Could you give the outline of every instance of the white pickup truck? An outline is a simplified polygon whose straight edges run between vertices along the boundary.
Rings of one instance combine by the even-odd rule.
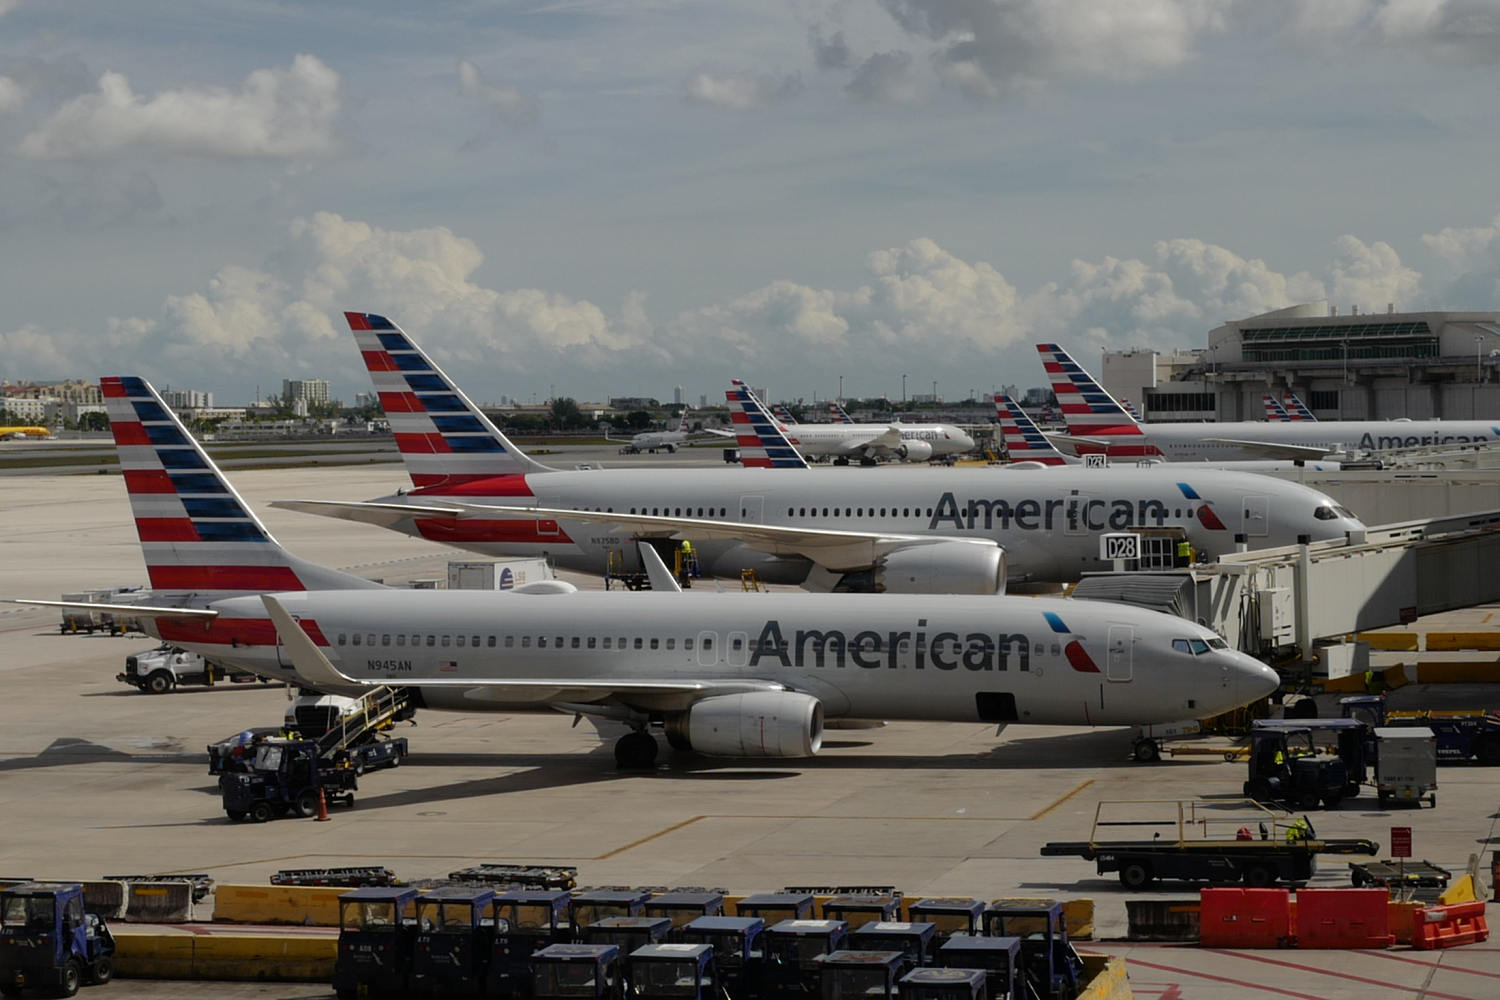
[[[164,643],[157,647],[127,656],[124,670],[115,679],[136,687],[143,692],[158,694],[166,693],[179,684],[211,685],[226,680],[237,683],[253,683],[261,680],[253,675],[226,669],[198,654]]]

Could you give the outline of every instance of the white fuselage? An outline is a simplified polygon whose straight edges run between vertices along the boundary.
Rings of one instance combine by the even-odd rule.
[[[1147,423],[1139,425],[1142,436],[1103,437],[1113,454],[1120,450],[1136,455],[1135,445],[1153,446],[1166,460],[1183,461],[1266,458],[1266,451],[1234,444],[1240,441],[1323,449],[1325,454],[1374,452],[1469,443],[1480,444],[1500,442],[1500,421],[1420,421],[1359,421],[1183,423]],[[1070,432],[1082,437],[1091,436],[1091,432],[1083,428]],[[1081,453],[1094,449],[1080,445],[1076,449]]]
[[[1100,533],[1136,529],[1175,529],[1209,558],[1235,551],[1235,534],[1244,534],[1251,549],[1294,544],[1301,534],[1317,540],[1339,539],[1364,527],[1356,518],[1334,513],[1337,506],[1328,496],[1304,486],[1258,475],[1197,468],[1190,470],[1057,468],[1042,476],[1020,470],[974,467],[927,472],[896,469],[840,470],[776,470],[728,468],[573,470],[500,477],[451,487],[434,487],[381,498],[380,503],[441,506],[446,500],[475,504],[561,508],[871,533],[993,540],[1004,549],[1008,580],[1072,581],[1085,572],[1112,568],[1100,558]],[[611,557],[629,567],[637,566],[633,531],[587,522],[539,522],[508,518],[418,516],[391,524],[394,529],[486,555],[548,556],[564,567],[601,573]],[[737,579],[742,569],[756,569],[767,582],[802,583],[810,568],[803,558],[770,556],[735,541],[693,540],[703,574]]]
[[[784,428],[784,434],[802,455],[814,457],[844,457],[859,456],[869,452],[872,457],[899,457],[900,445],[894,447],[883,445],[872,447],[872,442],[886,437],[893,428],[898,434],[902,445],[916,441],[930,447],[932,456],[958,455],[973,450],[976,445],[971,436],[956,426],[944,424],[893,424],[867,423],[796,424]]]
[[[1266,696],[1277,686],[1276,673],[1249,656],[1225,648],[1215,634],[1187,620],[1127,605],[1064,599],[844,594],[702,594],[598,592],[546,595],[443,591],[365,590],[275,594],[340,672],[364,682],[419,687],[426,707],[468,711],[545,709],[557,693],[503,686],[505,680],[608,681],[767,681],[816,697],[828,717],[1085,725],[1141,724],[1212,715]],[[233,629],[224,627],[217,644],[200,647],[216,660],[267,675],[291,678],[279,647],[223,643]],[[225,620],[264,617],[261,599],[250,595],[215,602]],[[598,701],[601,706],[632,703],[628,694]]]

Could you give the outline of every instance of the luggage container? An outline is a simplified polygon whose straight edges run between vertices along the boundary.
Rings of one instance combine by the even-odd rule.
[[[1432,729],[1425,727],[1382,727],[1374,730],[1377,745],[1376,776],[1377,795],[1382,806],[1397,804],[1421,806],[1424,795],[1430,806],[1435,807],[1437,748],[1437,739]]]

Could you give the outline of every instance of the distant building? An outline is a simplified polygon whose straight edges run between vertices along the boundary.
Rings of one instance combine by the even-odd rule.
[[[675,385],[673,392],[673,405],[679,407],[684,404],[684,398],[685,390],[682,385]]]
[[[212,408],[214,404],[212,392],[197,390],[181,390],[165,389],[160,393],[167,405],[176,411],[180,412],[187,409]]]
[[[626,411],[659,409],[661,405],[657,399],[649,397],[613,397],[609,399],[609,408]]]
[[[282,400],[295,408],[296,402],[300,400],[306,405],[314,405],[327,404],[330,400],[330,382],[321,379],[293,380],[284,379],[282,385]]]

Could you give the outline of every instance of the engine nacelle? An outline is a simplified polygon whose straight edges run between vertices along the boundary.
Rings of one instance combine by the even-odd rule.
[[[687,711],[668,716],[665,721],[668,739],[674,747],[691,750],[707,755],[737,757],[805,757],[814,755],[820,749],[823,731],[822,703],[810,695],[782,690],[710,697],[694,703]]]
[[[897,450],[898,455],[906,462],[920,462],[928,460],[932,456],[934,449],[930,442],[919,440],[905,440]]]
[[[1003,550],[996,546],[956,541],[905,547],[886,555],[874,573],[877,589],[890,593],[935,593],[989,595],[1004,593],[1006,574]]]

